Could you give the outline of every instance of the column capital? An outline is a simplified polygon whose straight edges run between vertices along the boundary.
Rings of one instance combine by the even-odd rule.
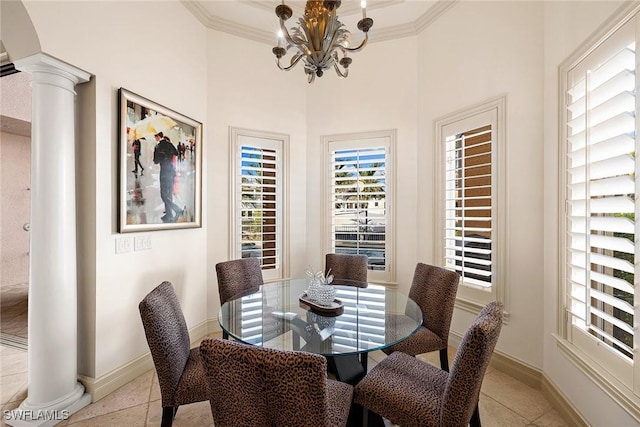
[[[34,74],[39,72],[51,74],[66,78],[72,82],[74,86],[79,83],[83,83],[89,81],[91,75],[85,71],[64,62],[48,55],[43,53],[39,53],[22,59],[16,60],[14,63],[15,68],[21,71],[25,71]]]

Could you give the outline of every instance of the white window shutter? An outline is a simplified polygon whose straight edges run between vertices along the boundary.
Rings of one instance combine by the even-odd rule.
[[[285,173],[288,137],[286,135],[235,128],[230,128],[230,139],[233,156],[231,173],[232,197],[230,223],[230,257],[234,259],[251,257],[260,259],[264,281],[281,279],[289,275],[287,265],[288,251],[285,243],[288,239],[288,213],[286,209],[286,200],[287,177]]]
[[[445,154],[446,158],[445,175],[445,266],[460,273],[463,283],[475,285],[484,288],[491,288],[493,259],[492,253],[493,239],[493,225],[492,214],[493,208],[492,125],[487,125],[480,128],[445,137]]]
[[[387,229],[386,193],[387,147],[375,147],[331,150],[331,192],[332,244],[334,253],[355,254],[364,254],[368,256],[368,269],[383,272],[386,268],[386,247]]]
[[[636,130],[636,57],[633,31],[621,31],[594,51],[568,72],[566,126],[566,181],[567,213],[566,217],[567,305],[573,324],[625,359],[633,360],[634,335],[633,326],[634,311],[636,190],[635,177],[637,167],[635,134]]]

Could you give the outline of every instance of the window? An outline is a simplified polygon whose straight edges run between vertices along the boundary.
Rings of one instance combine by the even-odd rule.
[[[634,378],[640,378],[640,364],[636,364],[634,324],[636,306],[634,297],[635,275],[640,267],[635,256],[638,244],[634,234],[638,225],[635,220],[640,210],[636,196],[636,182],[640,164],[636,158],[637,147],[636,132],[638,126],[636,93],[638,86],[636,46],[638,30],[638,4],[602,36],[596,36],[595,42],[587,43],[583,51],[566,61],[561,67],[562,94],[563,99],[561,170],[563,197],[565,201],[561,215],[561,284],[564,296],[561,335],[569,344],[564,348],[579,362],[589,360],[592,368],[588,373],[599,379],[598,383],[620,395],[620,391],[634,399],[619,402],[640,416],[640,383]]]
[[[231,128],[231,135],[233,154],[232,183],[233,187],[231,253],[233,258],[255,257],[260,259],[265,280],[287,277],[283,271],[283,263],[286,258],[286,248],[284,244],[286,235],[285,186],[286,177],[284,168],[285,148],[288,142],[288,136]]]
[[[501,164],[505,156],[502,142],[505,98],[498,98],[467,110],[436,121],[439,187],[438,208],[438,227],[436,252],[444,267],[457,271],[462,276],[458,293],[457,304],[475,312],[492,300],[504,301],[504,285],[500,279],[505,263],[502,258],[504,252],[502,239],[504,214],[500,210],[504,195]]]
[[[561,214],[561,290],[564,321],[560,328],[561,344],[570,356],[591,375],[606,389],[616,391],[610,395],[632,397],[618,400],[621,405],[638,415],[640,406],[640,364],[636,364],[634,322],[636,315],[635,295],[638,242],[635,237],[637,225],[635,219],[639,212],[636,182],[640,164],[637,158],[638,100],[637,96],[636,51],[639,6],[635,4],[616,18],[613,26],[594,38],[561,66],[562,119],[561,174],[564,205]]]
[[[363,134],[330,136],[322,138],[327,149],[329,206],[328,237],[328,252],[350,254],[364,254],[368,256],[369,281],[394,281],[392,270],[393,257],[392,196],[392,149],[395,138],[395,130]]]

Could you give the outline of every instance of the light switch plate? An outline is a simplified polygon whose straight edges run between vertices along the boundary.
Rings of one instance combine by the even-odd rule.
[[[120,236],[116,238],[115,243],[115,253],[117,254],[124,253],[132,251],[133,247],[133,241],[132,237],[128,237]]]

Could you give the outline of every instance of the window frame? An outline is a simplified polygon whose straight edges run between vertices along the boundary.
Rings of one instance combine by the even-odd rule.
[[[640,74],[638,43],[640,42],[640,3],[631,2],[620,7],[604,24],[561,63],[558,69],[558,139],[558,223],[557,332],[554,336],[559,348],[573,364],[592,380],[635,419],[640,421],[640,362],[640,346],[634,345],[633,362],[627,363],[606,346],[599,345],[596,339],[572,326],[572,319],[569,294],[570,288],[567,278],[568,270],[568,199],[568,137],[568,96],[570,72],[587,60],[591,54],[600,55],[599,48],[619,36],[618,31],[630,21],[635,20],[636,63],[636,90],[635,147],[639,146],[640,106],[640,95],[637,91]],[[634,329],[638,330],[640,326],[640,309],[634,313]],[[636,218],[636,241],[639,237],[640,218]],[[636,194],[638,194],[640,174],[636,173]],[[635,166],[637,173],[640,166],[640,159],[636,157]],[[636,275],[633,288],[637,288],[640,275]],[[636,212],[640,212],[640,208],[636,199]],[[636,242],[636,258],[638,255],[638,243]],[[634,343],[640,338],[634,336]]]
[[[324,205],[323,212],[325,212],[323,224],[324,248],[324,253],[333,253],[332,240],[332,209],[333,201],[331,195],[331,191],[333,175],[332,164],[332,150],[354,149],[372,147],[379,147],[381,143],[369,142],[378,139],[386,139],[385,198],[385,270],[381,271],[368,270],[368,281],[373,283],[386,284],[395,284],[396,277],[395,268],[395,246],[396,226],[394,221],[395,215],[395,150],[397,135],[397,129],[386,130],[321,136],[321,143],[323,150],[323,168],[325,172],[323,182]]]
[[[239,200],[238,187],[239,165],[242,146],[248,144],[243,144],[241,140],[246,137],[265,141],[262,146],[258,143],[252,146],[263,148],[274,149],[280,152],[278,164],[280,168],[280,180],[281,192],[280,210],[276,214],[277,222],[280,226],[279,237],[281,244],[279,256],[279,268],[262,270],[263,276],[265,282],[284,279],[289,277],[290,261],[290,246],[289,217],[290,213],[289,204],[289,182],[288,169],[289,147],[289,135],[280,133],[247,129],[229,126],[230,154],[230,174],[229,259],[236,259],[242,256],[241,242],[242,238],[238,240],[237,227],[241,226],[241,219],[238,215],[237,205],[242,201]]]
[[[480,128],[488,124],[492,124],[492,157],[491,161],[492,189],[492,244],[492,274],[491,287],[487,290],[460,280],[455,305],[456,307],[476,314],[490,301],[497,300],[504,304],[503,317],[506,324],[509,312],[507,269],[508,261],[508,242],[506,238],[507,210],[506,176],[507,170],[506,123],[506,95],[502,95],[444,116],[435,120],[434,125],[436,189],[436,220],[434,224],[434,252],[438,265],[446,266],[445,256],[446,198],[445,184],[446,180],[446,138],[452,134],[458,134]]]

